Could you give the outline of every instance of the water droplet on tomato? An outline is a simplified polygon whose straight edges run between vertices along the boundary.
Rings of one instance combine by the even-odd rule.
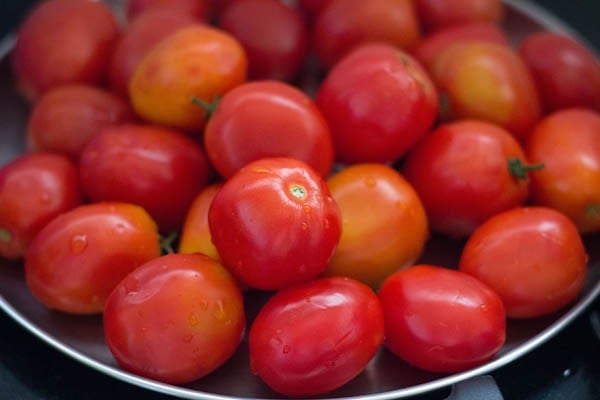
[[[364,181],[365,185],[369,188],[374,188],[376,185],[375,179],[372,177],[368,177],[364,179]]]
[[[308,229],[308,224],[306,222],[302,222],[301,225],[301,229],[305,231]]]
[[[312,212],[312,208],[309,204],[305,203],[303,206],[303,208],[304,212],[308,214]]]
[[[81,235],[76,235],[71,238],[70,247],[71,252],[75,254],[79,254],[83,252],[87,247],[88,243],[88,240],[87,235],[83,234]]]
[[[222,301],[219,300],[215,302],[214,310],[213,311],[213,316],[218,320],[220,321],[226,318],[226,314],[224,305]]]
[[[291,349],[289,345],[284,345],[282,350],[283,354],[287,354],[289,353]]]
[[[187,334],[183,337],[183,341],[186,343],[190,343],[193,339],[193,335],[189,334]]]
[[[197,326],[200,322],[198,318],[194,313],[190,313],[188,316],[188,321],[189,325],[193,327]]]
[[[45,192],[42,192],[40,196],[40,200],[42,204],[46,204],[46,205],[50,203],[51,202],[51,198],[49,193],[44,191]]]

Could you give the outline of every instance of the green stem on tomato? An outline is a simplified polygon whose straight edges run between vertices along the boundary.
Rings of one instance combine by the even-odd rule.
[[[173,232],[166,236],[160,235],[160,246],[161,252],[163,255],[170,254],[174,254],[175,252],[175,248],[174,244],[178,236],[177,232]]]
[[[208,103],[202,100],[197,97],[193,96],[191,99],[191,102],[196,105],[205,110],[206,113],[205,118],[208,121],[216,110],[221,99],[219,96],[215,97],[211,103]]]
[[[544,168],[544,163],[534,164],[528,165],[523,163],[522,160],[517,157],[508,157],[507,162],[508,168],[512,176],[518,179],[527,180],[527,172],[532,171],[540,170]]]
[[[10,242],[10,241],[12,237],[11,233],[6,229],[0,228],[0,242]]]

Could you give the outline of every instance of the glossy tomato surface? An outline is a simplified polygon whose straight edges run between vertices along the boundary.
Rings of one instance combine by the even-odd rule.
[[[127,17],[130,22],[147,12],[157,11],[167,13],[174,11],[186,14],[198,21],[207,21],[209,18],[209,7],[208,0],[127,0],[126,13]]]
[[[319,279],[284,289],[276,294],[265,304],[252,324],[249,335],[250,367],[270,388],[284,395],[298,397],[324,394],[343,385],[363,371],[381,346],[384,334],[384,324],[381,304],[375,293],[367,286],[349,278],[335,277]]]
[[[505,12],[505,7],[502,0],[415,0],[418,15],[423,27],[427,31],[434,31],[452,26],[458,26],[469,23],[476,22],[494,23],[499,25],[503,20]]]

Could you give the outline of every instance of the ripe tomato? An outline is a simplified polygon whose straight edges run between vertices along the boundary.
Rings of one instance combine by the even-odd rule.
[[[491,359],[504,344],[506,336],[506,316],[504,306],[499,296],[486,285],[466,273],[437,266],[420,264],[393,274],[384,282],[379,292],[384,314],[386,338],[384,344],[390,351],[415,367],[435,372],[459,372],[479,365]]]
[[[168,233],[179,230],[189,207],[193,200],[208,183],[209,167],[203,151],[198,144],[178,131],[142,124],[124,124],[106,128],[86,145],[82,154],[79,167],[83,191],[93,201],[121,201],[133,203],[144,207],[157,222],[162,233]]]
[[[441,29],[451,26],[455,26],[475,22],[480,22],[500,24],[504,16],[505,12],[504,6],[502,0],[416,0],[416,6],[419,17],[425,30],[430,31]]]
[[[128,0],[127,3],[126,13],[128,21],[132,21],[148,11],[156,11],[168,13],[172,11],[180,12],[189,16],[198,21],[207,21],[209,17],[209,8],[207,2],[209,0]]]
[[[136,374],[168,383],[179,384],[197,380],[216,369],[229,359],[239,345],[245,326],[245,313],[242,295],[231,275],[221,264],[203,254],[170,254],[148,262],[126,276],[114,289],[107,300],[103,317],[105,336],[108,347],[121,367]]]
[[[367,286],[349,278],[332,277],[323,278],[281,290],[262,307],[251,327],[249,335],[250,368],[273,390],[288,396],[309,396],[327,393],[343,385],[362,372],[381,346],[384,334],[384,324],[381,304],[375,293]]]
[[[289,158],[265,158],[247,164],[226,182],[216,195],[209,209],[209,226],[213,241],[224,263],[243,284],[257,289],[274,290],[312,279],[324,271],[332,256],[339,239],[341,226],[339,210],[329,191],[325,182],[312,168],[302,161]]]
[[[488,285],[502,298],[509,318],[531,318],[549,314],[558,310],[576,299],[585,282],[587,273],[587,255],[579,233],[571,220],[556,210],[543,207],[524,207],[506,211],[489,219],[474,232],[465,245],[459,263],[459,269],[472,275]]]
[[[341,162],[347,163],[370,162],[386,162],[396,160],[405,154],[417,141],[428,133],[437,117],[438,107],[437,91],[427,74],[411,56],[392,46],[383,44],[367,44],[352,51],[328,73],[318,91],[316,99],[317,105],[329,124],[333,139],[336,158]]]
[[[539,165],[528,165],[522,147],[508,131],[494,124],[482,121],[464,120],[452,123],[442,124],[423,140],[408,154],[403,167],[403,173],[416,190],[425,207],[433,231],[454,237],[466,237],[486,219],[499,212],[524,204],[529,194],[528,170],[543,167]]]
[[[26,249],[33,238],[48,222],[58,215],[78,206],[82,201],[77,168],[69,159],[62,155],[41,152],[22,155],[0,168],[0,256],[9,259],[17,259],[24,256]]]
[[[546,111],[548,112],[571,107],[588,107],[600,111],[600,68],[599,59],[586,47],[578,41],[564,35],[553,32],[537,32],[526,37],[521,43],[518,50],[520,55],[531,72],[540,93],[540,98]]]
[[[542,119],[529,138],[525,148],[527,156],[531,162],[544,164],[544,169],[531,174],[531,196],[534,204],[555,208],[570,217],[582,233],[600,232],[600,114],[590,109],[565,109],[554,112]]]
[[[386,277],[397,270],[405,268],[412,264],[421,254],[428,236],[427,218],[424,207],[412,186],[395,170],[382,164],[355,164],[331,176],[328,181],[329,188],[334,199],[340,208],[342,219],[342,235],[334,255],[325,272],[328,275],[337,275],[348,276],[374,287],[378,287]]]
[[[541,107],[536,87],[530,72],[517,53],[506,45],[490,42],[465,40],[446,47],[433,58],[429,69],[432,78],[445,102],[441,110],[442,116],[451,120],[470,118],[480,119],[496,123],[509,131],[520,140],[525,137],[541,117]]]
[[[40,230],[28,248],[25,257],[25,275],[27,284],[33,295],[45,306],[67,313],[80,314],[93,314],[102,312],[106,299],[111,291],[128,273],[142,264],[160,255],[159,239],[156,225],[149,215],[140,207],[125,203],[96,203],[79,206],[56,217]]]
[[[275,81],[258,81],[242,84],[228,92],[219,103],[216,110],[208,122],[204,134],[204,141],[207,154],[213,166],[223,177],[228,178],[247,163],[263,157],[290,157],[304,161],[316,170],[321,176],[326,177],[329,173],[333,163],[333,145],[328,125],[321,113],[310,97],[291,85]]]
[[[134,72],[129,85],[130,98],[134,108],[141,117],[152,123],[189,131],[199,132],[204,128],[207,112],[194,103],[194,99],[210,104],[229,90],[246,80],[247,66],[247,58],[242,46],[235,38],[225,31],[204,25],[198,25],[181,29],[158,43],[140,62]]]

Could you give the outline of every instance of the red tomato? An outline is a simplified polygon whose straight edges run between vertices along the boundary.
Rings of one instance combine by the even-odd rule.
[[[126,276],[116,287],[107,300],[103,318],[106,341],[110,350],[121,367],[136,374],[168,383],[178,384],[190,382],[201,378],[216,369],[229,359],[239,345],[245,326],[245,315],[242,295],[233,278],[223,266],[203,254],[170,254],[148,262]]]
[[[95,1],[67,0],[48,0],[39,3],[31,10],[18,29],[16,42],[12,55],[12,67],[20,93],[32,103],[50,88],[67,83],[77,83],[98,84],[102,82],[106,74],[107,63],[120,31],[116,18],[107,4]]]
[[[320,279],[285,289],[274,295],[261,309],[250,330],[249,339],[250,367],[273,390],[288,396],[308,396],[324,394],[343,385],[362,372],[381,346],[384,334],[384,324],[381,304],[375,293],[367,286],[351,279],[337,277]]]
[[[498,295],[480,281],[462,272],[431,265],[417,265],[405,270],[397,272],[388,277],[378,293],[383,307],[386,334],[385,345],[390,351],[415,367],[435,372],[460,372],[477,366],[491,359],[504,344],[506,336],[506,315],[502,301]]]
[[[403,156],[420,139],[428,133],[437,117],[438,107],[438,99],[436,89],[427,74],[411,56],[389,45],[381,44],[367,44],[351,52],[330,71],[321,85],[316,98],[316,103],[328,122],[333,139],[336,158],[343,163],[374,162],[386,162],[395,160]]]
[[[144,207],[159,225],[161,232],[166,233],[179,230],[191,203],[208,182],[209,166],[203,151],[198,144],[178,131],[148,125],[134,124],[124,124],[106,128],[87,144],[82,154],[80,162],[80,172],[83,191],[93,201],[121,201],[133,203]]]
[[[428,237],[427,217],[422,203],[413,187],[395,170],[382,164],[354,164],[331,176],[327,183],[334,199],[340,208],[342,219],[342,234],[334,255],[325,272],[328,275],[337,275],[348,276],[374,287],[378,287],[386,277],[397,270],[410,266],[421,254]]]
[[[301,10],[309,14],[310,17],[314,17],[329,4],[333,0],[298,0],[298,4]]]
[[[571,107],[588,107],[600,111],[600,65],[599,60],[590,50],[577,40],[554,32],[539,32],[527,36],[521,43],[518,51],[527,66],[530,70],[540,93],[540,97],[546,111],[548,112]]]
[[[82,205],[59,215],[42,228],[31,243],[25,255],[25,275],[27,284],[35,298],[49,308],[72,314],[93,314],[102,312],[106,299],[111,291],[128,273],[142,264],[160,255],[159,239],[156,225],[149,215],[140,207],[125,203],[97,203],[88,205]]]
[[[332,0],[321,11],[317,16],[314,24],[313,39],[313,46],[318,57],[324,67],[330,68],[352,50],[359,45],[369,42],[384,42],[398,48],[407,48],[417,41],[420,35],[419,21],[412,0]]]
[[[576,226],[563,214],[553,209],[542,207],[525,207],[506,211],[491,218],[479,227],[468,240],[461,255],[459,266],[460,270],[470,274],[488,285],[502,298],[509,318],[534,318],[554,312],[575,300],[582,289],[586,279],[588,257]]]
[[[432,230],[454,237],[468,236],[483,221],[497,213],[523,204],[528,196],[527,170],[535,167],[526,165],[524,152],[520,145],[510,133],[497,125],[482,121],[465,120],[441,125],[422,141],[408,154],[403,167],[404,175],[416,190],[426,209]]]
[[[129,21],[136,19],[141,15],[149,11],[151,12],[155,10],[162,12],[168,13],[172,11],[180,12],[189,16],[199,21],[203,21],[208,20],[209,14],[207,0],[127,0],[126,14]]]
[[[582,233],[600,232],[600,114],[590,109],[565,109],[552,113],[541,120],[529,138],[525,148],[530,162],[543,163],[544,169],[531,174],[531,196],[534,204],[551,207],[560,211],[570,217]]]
[[[302,17],[298,11],[278,0],[237,0],[225,9],[219,19],[219,26],[230,33],[240,41],[246,52],[248,59],[248,79],[272,79],[289,81],[298,76],[304,65],[305,59],[308,52],[309,33]]]
[[[274,290],[312,279],[324,271],[339,241],[341,225],[338,206],[331,196],[324,180],[307,163],[289,158],[266,158],[249,163],[228,180],[216,195],[209,210],[209,226],[213,241],[224,263],[242,283],[250,287],[267,290]]]
[[[481,22],[499,24],[503,19],[505,12],[504,6],[502,0],[416,0],[416,6],[419,17],[425,29],[430,31],[473,22]]]
[[[248,162],[265,157],[290,157],[304,161],[316,170],[323,177],[328,175],[333,163],[333,145],[328,125],[324,118],[310,97],[291,85],[275,81],[257,81],[243,84],[229,91],[220,101],[216,110],[208,122],[204,134],[204,141],[207,154],[214,167],[223,177],[228,178]]]
[[[11,259],[17,259],[24,256],[26,249],[33,238],[48,222],[58,215],[79,205],[82,201],[77,168],[68,158],[57,154],[47,153],[34,153],[20,156],[0,168],[0,257]]]

